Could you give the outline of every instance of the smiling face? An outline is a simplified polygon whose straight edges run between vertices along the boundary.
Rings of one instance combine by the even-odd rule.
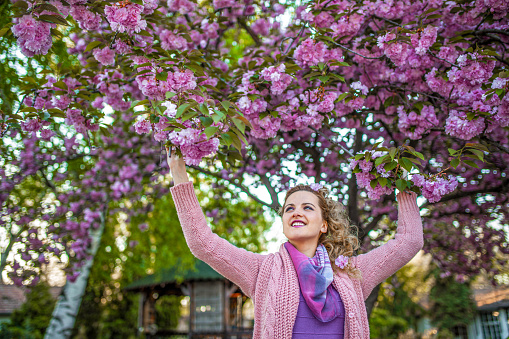
[[[327,226],[322,217],[322,212],[319,206],[319,200],[317,196],[311,192],[307,191],[296,191],[288,197],[283,208],[282,218],[284,234],[293,245],[308,246],[316,249],[320,235],[327,231]]]

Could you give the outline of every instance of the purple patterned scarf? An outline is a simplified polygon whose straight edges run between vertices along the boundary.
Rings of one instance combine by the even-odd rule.
[[[328,322],[335,319],[339,315],[340,309],[340,300],[331,293],[329,289],[334,288],[331,284],[333,280],[333,272],[328,255],[327,251],[322,243],[317,248],[315,256],[311,258],[300,252],[291,243],[285,242],[285,247],[288,251],[295,267],[300,285],[301,292],[306,303],[317,320],[324,322]]]

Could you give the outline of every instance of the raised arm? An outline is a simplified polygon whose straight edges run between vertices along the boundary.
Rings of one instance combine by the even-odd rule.
[[[401,192],[397,195],[398,207],[398,225],[395,237],[383,245],[365,254],[360,255],[354,258],[353,263],[360,269],[362,277],[362,287],[364,299],[368,297],[374,287],[395,273],[415,256],[423,246],[423,234],[422,223],[418,207],[416,201],[416,193],[409,193]]]
[[[186,241],[192,253],[199,259],[207,263],[219,273],[236,284],[249,296],[253,296],[255,286],[260,266],[265,257],[264,255],[256,254],[243,249],[238,248],[230,243],[226,240],[213,233],[208,225],[195,193],[192,182],[189,181],[184,161],[172,153],[172,157],[168,158],[168,163],[175,182],[175,186],[171,190],[172,195]]]

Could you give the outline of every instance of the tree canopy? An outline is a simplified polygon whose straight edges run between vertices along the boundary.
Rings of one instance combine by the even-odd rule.
[[[1,129],[2,226],[19,251],[13,262],[1,261],[11,268],[11,279],[19,284],[37,282],[37,268],[52,256],[68,258],[68,279],[75,279],[91,245],[90,230],[101,228],[102,220],[121,211],[129,221],[153,209],[153,202],[169,192],[162,145],[177,147],[187,164],[215,181],[215,201],[243,192],[261,205],[278,210],[278,193],[301,180],[327,185],[348,208],[351,221],[360,227],[365,251],[390,235],[395,221],[394,188],[419,192],[427,200],[421,204],[425,229],[425,249],[443,272],[464,282],[482,271],[492,277],[499,273],[503,256],[509,252],[507,240],[509,171],[508,14],[508,0],[462,1],[254,1],[126,0],[119,2],[72,0],[19,0],[3,6],[2,51],[2,80]],[[247,220],[244,233],[256,229],[256,223]],[[261,188],[268,192],[269,201],[254,193]],[[238,232],[238,243],[242,243],[243,232]]]

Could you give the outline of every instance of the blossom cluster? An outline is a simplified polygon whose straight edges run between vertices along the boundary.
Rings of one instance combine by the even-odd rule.
[[[141,5],[137,4],[128,2],[129,3],[122,2],[124,3],[118,3],[112,6],[105,6],[104,11],[107,19],[110,24],[113,31],[115,32],[133,34],[134,32],[139,33],[143,29],[147,28],[147,24],[146,20],[141,19],[141,14],[145,8]]]
[[[455,190],[458,184],[456,177],[450,175],[448,178],[438,177],[434,177],[427,180],[422,174],[414,174],[411,179],[416,186],[420,187],[423,195],[429,202],[434,203],[440,201],[441,197]]]
[[[408,113],[405,111],[403,106],[398,106],[397,110],[399,119],[398,126],[403,133],[410,138],[416,140],[422,138],[423,134],[429,130],[430,128],[435,127],[439,124],[439,122],[434,111],[434,106],[424,105],[419,114],[414,111]]]
[[[32,15],[27,14],[18,19],[18,23],[12,27],[12,32],[18,39],[17,41],[18,45],[21,49],[22,53],[29,57],[32,57],[36,55],[45,55],[52,46],[52,39],[50,29],[52,28],[52,24],[35,19]]]
[[[214,137],[208,140],[205,134],[199,130],[191,128],[187,128],[179,132],[174,131],[169,134],[169,140],[180,149],[184,157],[186,164],[198,166],[203,157],[214,154],[217,152],[219,145],[219,139]]]
[[[366,189],[369,198],[375,200],[380,199],[384,195],[393,193],[394,188],[390,186],[383,186],[379,183],[373,188],[370,182],[376,178],[375,174],[370,173],[374,168],[380,177],[389,178],[392,174],[384,169],[384,164],[379,165],[375,167],[374,161],[379,157],[386,155],[382,152],[373,152],[369,161],[365,159],[360,160],[351,160],[350,164],[350,168],[353,170],[357,168],[360,169],[360,172],[355,173],[357,184],[362,188]]]
[[[278,66],[271,66],[263,69],[260,73],[263,79],[271,83],[270,88],[272,95],[279,95],[283,93],[292,81],[292,77],[285,73],[285,65],[281,64]]]

